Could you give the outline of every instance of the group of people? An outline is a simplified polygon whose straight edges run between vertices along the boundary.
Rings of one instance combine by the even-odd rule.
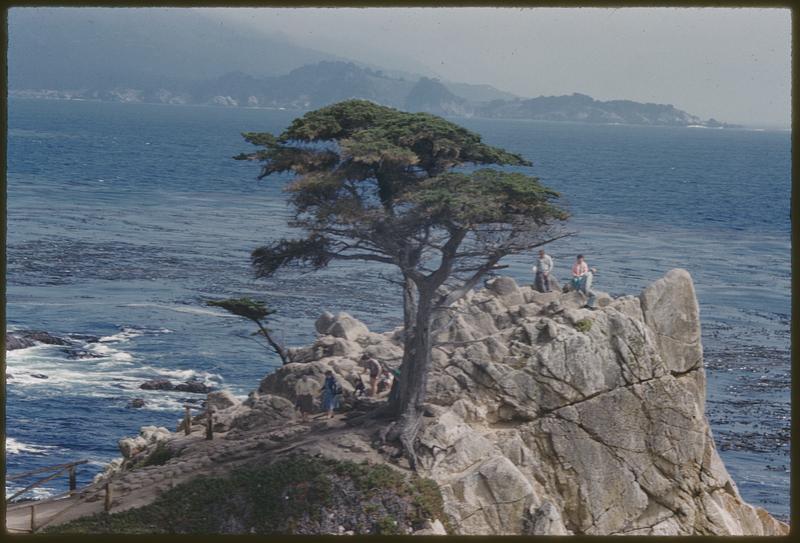
[[[343,389],[338,383],[332,371],[328,370],[325,374],[325,379],[321,388],[317,389],[317,382],[310,376],[304,376],[295,387],[296,404],[295,409],[299,411],[301,419],[305,422],[313,411],[315,394],[321,393],[320,403],[323,412],[327,413],[327,418],[332,418],[335,410],[339,405]],[[388,370],[376,359],[364,353],[358,363],[369,376],[369,396],[374,397],[381,393],[391,389],[392,384],[397,375]],[[588,297],[585,308],[594,309],[595,294],[591,288],[596,268],[589,267],[583,255],[578,254],[572,269],[571,287],[582,292]],[[539,253],[537,263],[533,268],[535,275],[535,288],[541,292],[550,292],[552,288],[552,272],[554,267],[553,258],[542,249]],[[367,389],[360,377],[355,387],[355,396],[367,395]]]
[[[594,292],[591,288],[594,274],[597,272],[596,268],[590,267],[582,254],[577,255],[576,260],[572,267],[572,272],[571,285],[573,289],[583,292],[588,298],[585,308],[594,309],[594,304],[596,296]],[[554,266],[552,257],[542,249],[539,252],[537,263],[533,268],[535,279],[534,285],[537,290],[541,292],[550,292],[552,289],[552,271]]]
[[[328,418],[332,418],[335,409],[339,407],[343,390],[331,370],[326,370],[323,384],[321,388],[317,388],[317,381],[311,376],[304,376],[298,381],[295,387],[295,409],[299,412],[302,421],[307,422],[314,409],[314,395],[321,393],[320,404],[322,411],[326,413]],[[359,360],[359,364],[369,376],[369,396],[374,397],[385,391],[390,390],[396,375],[383,367],[379,361],[365,353]],[[354,390],[356,397],[367,394],[367,390],[360,376]]]

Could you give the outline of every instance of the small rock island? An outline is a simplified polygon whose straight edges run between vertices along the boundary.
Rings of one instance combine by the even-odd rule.
[[[434,323],[434,352],[425,413],[417,444],[418,470],[413,474],[398,448],[383,440],[388,422],[371,416],[381,399],[357,398],[352,394],[363,370],[357,363],[364,352],[391,368],[399,366],[402,350],[402,329],[377,334],[346,313],[321,315],[316,324],[318,337],[311,346],[288,350],[292,362],[267,375],[243,403],[226,391],[209,393],[205,409],[213,409],[213,440],[206,439],[206,412],[193,417],[188,431],[182,422],[174,433],[164,428],[144,427],[139,436],[119,441],[122,456],[81,493],[85,502],[47,531],[212,532],[227,533],[541,535],[786,535],[790,528],[761,509],[745,503],[717,453],[705,412],[706,387],[698,303],[689,272],[676,268],[635,296],[598,295],[596,310],[585,309],[581,292],[538,292],[507,277],[496,277],[455,304],[455,317]],[[330,369],[344,389],[345,404],[334,418],[301,423],[294,412],[296,382],[309,375],[319,386]],[[158,510],[179,511],[181,507],[218,511],[203,526],[159,525]],[[246,485],[261,476],[272,494],[212,495],[213,484]],[[102,490],[108,483],[114,490],[109,513],[103,512]],[[315,504],[307,511],[295,501],[298,493]],[[204,480],[205,494],[190,489]]]

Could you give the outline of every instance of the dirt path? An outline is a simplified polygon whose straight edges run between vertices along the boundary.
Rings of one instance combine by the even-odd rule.
[[[175,434],[169,443],[172,448],[182,452],[162,465],[143,467],[115,474],[107,481],[111,491],[111,514],[149,504],[165,491],[198,476],[219,476],[240,465],[268,460],[278,455],[295,451],[309,454],[324,453],[329,456],[359,462],[363,460],[382,461],[380,455],[369,446],[369,433],[375,429],[365,426],[356,429],[348,425],[343,414],[338,414],[332,420],[320,419],[304,423],[293,421],[250,430],[215,434],[213,440],[206,440],[204,431],[195,430],[189,435]],[[55,500],[42,500],[35,502],[36,528],[55,525],[103,511],[105,507],[106,482],[89,484],[71,498]],[[30,532],[30,503],[7,506],[6,528],[11,533]]]

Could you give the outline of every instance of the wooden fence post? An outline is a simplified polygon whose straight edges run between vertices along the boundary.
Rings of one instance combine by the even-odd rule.
[[[190,407],[187,405],[185,405],[184,428],[185,435],[190,435],[191,429],[191,420]]]
[[[105,487],[105,496],[104,509],[106,512],[110,511],[112,502],[112,494],[110,482],[106,482]]]
[[[31,505],[30,514],[30,529],[31,533],[35,533],[35,527],[36,519],[35,508],[36,504],[35,503]]]
[[[207,417],[206,438],[208,440],[213,440],[213,410],[209,407],[207,410]]]
[[[70,495],[74,494],[77,487],[76,480],[76,468],[74,465],[69,468],[69,487]]]

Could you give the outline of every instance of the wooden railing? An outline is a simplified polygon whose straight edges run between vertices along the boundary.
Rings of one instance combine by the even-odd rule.
[[[184,409],[185,409],[183,426],[185,435],[190,435],[192,422],[191,409],[203,410],[203,408],[196,406],[184,404]],[[213,440],[213,409],[209,406],[205,408],[206,418],[206,440]]]
[[[14,481],[27,478],[33,475],[51,472],[53,473],[35,481],[24,488],[16,492],[6,499],[7,508],[19,508],[30,507],[30,531],[34,532],[37,527],[36,518],[36,500],[28,503],[23,502],[15,503],[10,503],[16,498],[42,485],[67,473],[68,477],[68,490],[61,494],[49,497],[48,500],[53,500],[74,495],[77,490],[77,483],[76,470],[77,466],[88,463],[87,459],[45,467],[18,474],[5,477],[7,481]]]
[[[29,530],[32,534],[37,530],[51,523],[76,506],[80,504],[80,501],[71,504],[42,522],[37,522],[36,513],[36,506],[45,502],[39,500],[11,503],[12,500],[39,486],[68,472],[69,482],[69,490],[61,494],[47,497],[46,502],[50,502],[75,495],[77,488],[76,470],[77,466],[88,463],[88,459],[45,467],[6,477],[6,481],[13,481],[22,479],[42,473],[55,472],[30,484],[6,499],[6,512],[30,508],[30,526]],[[109,512],[112,506],[112,496],[111,480],[106,480],[101,486],[92,492],[92,496],[99,497],[102,493],[104,500],[104,511]],[[213,409],[209,406],[205,411],[205,437],[208,441],[213,439]],[[184,405],[185,410],[184,421],[184,428],[186,436],[190,434],[192,424],[191,409],[202,410],[199,406]]]
[[[15,475],[6,477],[7,482],[26,478],[38,474],[54,471],[56,472],[36,481],[15,493],[7,499],[8,502],[51,480],[56,478],[67,472],[69,477],[69,494],[73,494],[77,488],[76,479],[76,466],[88,463],[88,460],[84,460],[45,467]]]

